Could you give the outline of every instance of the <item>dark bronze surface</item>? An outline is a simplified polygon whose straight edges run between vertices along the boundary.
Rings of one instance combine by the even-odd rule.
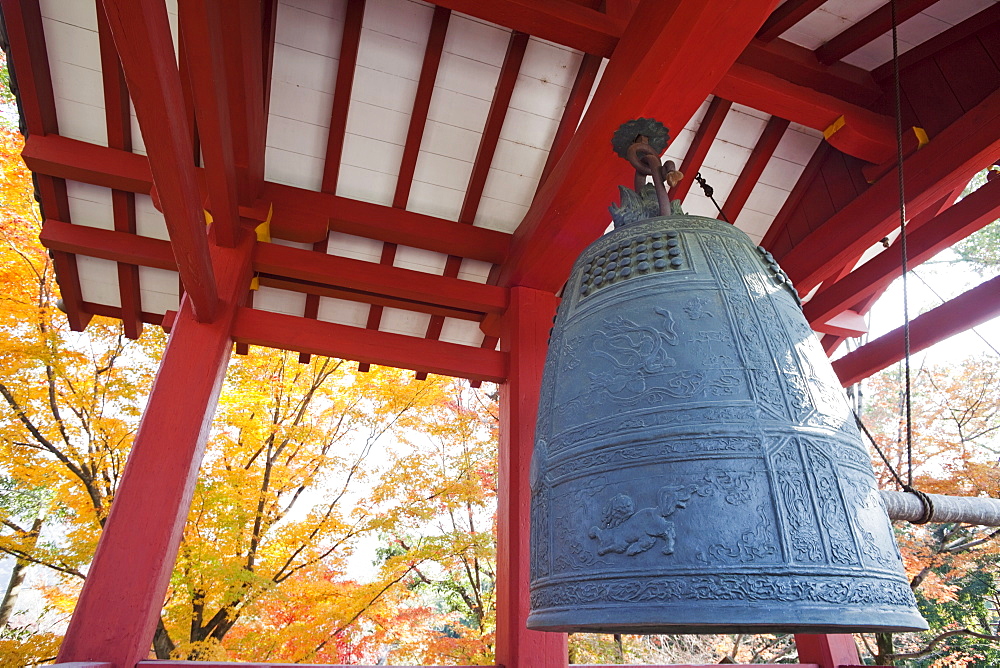
[[[682,215],[648,218],[656,193],[632,194],[634,201],[616,209],[619,228],[591,244],[574,265],[556,320],[545,368],[532,470],[531,628],[556,631],[708,633],[727,632],[832,632],[923,629],[866,452],[836,377],[802,314],[795,291],[773,259],[736,228],[718,220]]]

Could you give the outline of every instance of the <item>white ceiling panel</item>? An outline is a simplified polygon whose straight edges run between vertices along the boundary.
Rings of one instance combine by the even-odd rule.
[[[73,224],[110,230],[114,230],[114,220],[112,202],[112,194],[110,189],[74,181],[66,180],[66,185],[70,214],[70,220]]]
[[[307,296],[303,293],[297,292],[262,286],[253,294],[253,309],[296,316],[303,316]]]
[[[116,262],[108,260],[81,255],[77,255],[77,265],[80,281],[82,297],[84,301],[117,307],[121,306]]]
[[[401,245],[397,247],[393,265],[397,267],[439,275],[443,275],[448,256],[441,253]]]
[[[439,340],[446,342],[477,347],[482,343],[484,337],[483,333],[480,329],[478,323],[471,321],[452,318],[445,318],[443,324]]]
[[[364,303],[320,296],[317,320],[356,327],[366,327],[370,306]]]
[[[430,315],[411,311],[388,307],[384,306],[379,331],[424,338],[430,319]]]
[[[170,240],[164,216],[161,212],[154,207],[150,196],[136,193],[135,197],[136,209],[136,226],[138,235],[165,240]]]
[[[149,313],[162,314],[169,310],[177,310],[179,306],[179,278],[177,272],[149,267],[139,267],[140,297],[142,310]]]
[[[379,262],[381,257],[382,242],[375,240],[339,232],[331,231],[328,236],[327,253],[333,255],[371,262]]]

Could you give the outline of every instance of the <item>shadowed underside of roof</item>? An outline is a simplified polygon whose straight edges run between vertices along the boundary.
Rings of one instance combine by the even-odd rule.
[[[785,0],[769,13],[735,0],[693,3],[622,0],[440,0],[269,0],[221,3],[221,11],[199,2],[165,3],[170,33],[159,37],[178,65],[173,72],[137,71],[144,54],[123,53],[100,2],[88,0],[1,0],[27,137],[25,160],[35,173],[46,220],[41,239],[53,252],[68,314],[78,329],[94,314],[120,317],[133,337],[145,323],[168,323],[183,291],[198,299],[197,239],[163,216],[179,203],[161,183],[171,155],[162,136],[139,124],[149,102],[133,105],[120,63],[133,87],[140,76],[160,92],[176,77],[178,96],[159,100],[165,118],[182,117],[199,210],[209,211],[215,236],[243,227],[258,228],[257,285],[236,340],[363,359],[342,341],[368,330],[473,360],[445,371],[476,378],[503,378],[498,325],[511,285],[557,292],[575,256],[605,229],[616,184],[630,182],[627,167],[610,152],[610,128],[641,114],[666,121],[674,138],[665,153],[687,176],[672,192],[688,213],[717,217],[716,207],[691,182],[698,171],[711,185],[726,217],[777,256],[808,300],[805,313],[832,353],[898,271],[898,251],[879,242],[898,233],[889,11],[881,0]],[[992,181],[957,206],[952,203],[971,176],[1000,158],[1000,6],[994,0],[899,0],[907,206],[919,262],[998,217],[1000,185]],[[988,291],[958,312],[969,327],[997,312],[1000,292]],[[893,354],[856,355],[852,374],[873,371]],[[378,360],[427,371],[406,356]],[[920,323],[932,340],[943,328]],[[279,333],[299,329],[295,344]]]

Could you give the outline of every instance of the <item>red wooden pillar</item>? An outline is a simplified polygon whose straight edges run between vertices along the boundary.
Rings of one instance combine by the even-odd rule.
[[[130,668],[148,655],[191,501],[196,478],[231,349],[230,331],[239,300],[246,294],[250,278],[252,239],[247,235],[236,248],[213,248],[212,259],[219,284],[220,308],[213,322],[197,322],[189,296],[183,299],[146,408],[90,570],[58,656],[58,662],[108,662],[116,668]]]
[[[498,665],[508,668],[562,668],[567,666],[567,638],[565,634],[530,631],[525,627],[528,611],[530,489],[529,474],[541,380],[548,339],[557,300],[551,293],[524,287],[513,287],[510,291],[510,304],[503,320],[501,346],[509,356],[508,381],[501,386],[501,413],[499,467],[496,660]]]
[[[818,664],[819,668],[839,668],[843,666],[858,666],[862,665],[853,636],[849,634],[795,634],[795,641],[798,652],[800,663],[813,663]]]

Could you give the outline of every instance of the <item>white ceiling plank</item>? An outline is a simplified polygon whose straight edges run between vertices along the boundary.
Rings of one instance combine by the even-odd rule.
[[[370,306],[364,303],[325,297],[320,297],[317,315],[317,319],[321,321],[363,328],[367,322]]]
[[[179,299],[178,295],[179,279],[177,272],[149,267],[139,267],[140,299],[143,311],[156,314],[163,314],[170,310],[176,311],[179,307]]]
[[[121,306],[116,262],[108,260],[81,255],[77,255],[77,267],[80,280],[81,292],[84,301],[117,307]]]
[[[484,336],[477,322],[452,318],[445,318],[442,327],[439,340],[445,342],[477,347],[482,343]]]
[[[114,230],[114,221],[111,190],[103,187],[67,180],[66,187],[70,213],[70,219],[73,224],[110,230]]]
[[[379,331],[424,338],[431,316],[428,314],[388,307],[384,307],[380,324]]]

